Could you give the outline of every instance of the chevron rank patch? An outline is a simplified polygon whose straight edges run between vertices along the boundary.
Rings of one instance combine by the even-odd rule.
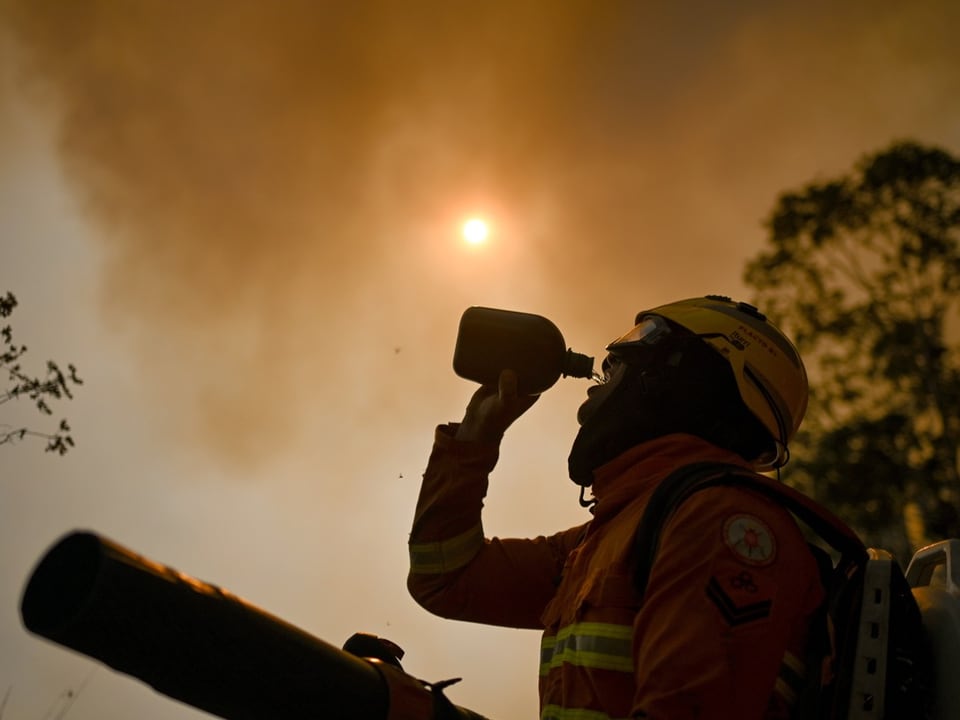
[[[748,565],[757,566],[769,565],[775,560],[777,548],[776,540],[768,525],[754,515],[746,514],[736,514],[726,520],[723,527],[723,539],[725,544],[738,560]]]
[[[715,564],[705,590],[707,598],[716,606],[725,622],[732,628],[767,618],[770,614],[776,592],[776,583],[761,571],[755,571],[731,560],[731,558]]]

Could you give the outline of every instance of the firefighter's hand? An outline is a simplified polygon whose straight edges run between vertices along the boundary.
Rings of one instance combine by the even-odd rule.
[[[540,395],[518,395],[516,373],[511,370],[503,370],[500,375],[498,386],[483,385],[476,391],[469,402],[463,419],[456,432],[456,439],[466,441],[499,442],[507,428],[521,415],[535,403]]]

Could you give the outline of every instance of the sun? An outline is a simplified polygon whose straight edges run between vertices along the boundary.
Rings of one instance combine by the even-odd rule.
[[[462,226],[461,233],[465,241],[472,245],[479,245],[485,243],[489,236],[489,225],[482,219],[474,217],[466,221]]]

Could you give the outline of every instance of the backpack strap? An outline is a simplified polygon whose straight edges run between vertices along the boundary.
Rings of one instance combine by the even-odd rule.
[[[634,537],[634,586],[642,598],[659,548],[660,534],[664,524],[682,503],[694,493],[704,488],[723,485],[742,487],[774,499],[795,515],[847,561],[865,561],[867,550],[855,532],[834,514],[797,490],[778,481],[731,463],[699,462],[680,467],[664,479],[654,491],[647,505]]]

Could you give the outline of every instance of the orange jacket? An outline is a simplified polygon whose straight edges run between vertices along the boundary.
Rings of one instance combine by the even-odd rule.
[[[541,718],[553,720],[732,718],[739,720],[787,717],[803,670],[802,658],[811,616],[824,597],[816,563],[791,515],[769,499],[738,487],[713,487],[697,492],[666,522],[643,599],[633,589],[630,551],[634,534],[652,490],[674,469],[691,462],[710,461],[744,464],[738,456],[690,435],[671,435],[636,446],[595,472],[593,520],[582,526],[536,539],[485,539],[480,518],[489,473],[497,461],[497,447],[453,440],[454,426],[440,426],[424,477],[410,540],[411,565],[408,586],[413,597],[428,610],[444,617],[505,626],[542,629],[540,684]]]

